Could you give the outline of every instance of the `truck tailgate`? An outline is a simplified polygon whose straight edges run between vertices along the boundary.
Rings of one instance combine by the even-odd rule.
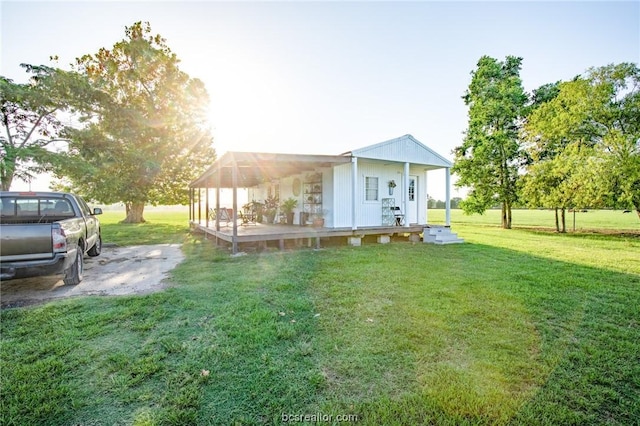
[[[2,240],[0,247],[0,260],[4,262],[52,258],[53,254],[51,224],[44,223],[40,224],[29,223],[31,224],[4,224],[0,225],[0,233]]]

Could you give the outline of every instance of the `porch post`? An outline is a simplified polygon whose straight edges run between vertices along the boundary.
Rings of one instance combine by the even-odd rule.
[[[403,188],[404,188],[403,193],[403,211],[405,219],[403,227],[409,227],[409,185],[409,163],[405,161],[404,165]],[[415,187],[414,190],[415,192]]]
[[[208,186],[205,186],[205,219],[207,229],[209,226],[209,190]]]
[[[198,188],[198,222],[200,225],[201,221],[201,208],[202,204],[201,199],[201,188]]]
[[[233,197],[233,218],[232,216],[233,224],[232,249],[232,254],[237,254],[238,250],[238,246],[237,237],[238,239],[237,231],[238,233],[237,224],[237,196],[238,176],[238,172],[237,163],[234,158],[232,169],[232,175]]]
[[[428,171],[424,171],[424,184],[425,188],[424,192],[425,198],[425,225],[428,225],[428,214],[429,206],[428,185]]]
[[[445,186],[446,184],[445,201],[445,207],[446,211],[445,216],[445,226],[450,226],[450,218],[451,214],[450,209],[450,168],[446,167],[448,168],[445,168],[446,176],[445,174],[446,181]]]
[[[356,210],[358,195],[358,188],[357,190],[358,182],[358,170],[357,157],[352,157],[352,230],[357,230],[357,214]]]
[[[219,221],[220,214],[219,216],[220,208],[220,197],[221,175],[221,170],[219,166],[216,172],[216,196],[215,205],[216,203],[215,228],[217,233],[220,231],[220,219]],[[216,235],[217,238],[217,234]]]

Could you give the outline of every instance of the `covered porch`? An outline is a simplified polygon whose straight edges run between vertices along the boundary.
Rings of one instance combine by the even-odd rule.
[[[427,172],[443,168],[446,173],[446,228],[450,223],[450,163],[409,135],[339,155],[321,155],[237,152],[227,152],[199,177],[190,184],[190,223],[192,227],[221,241],[230,243],[234,254],[238,252],[238,244],[276,242],[282,247],[289,240],[313,240],[318,247],[322,238],[346,237],[352,245],[357,245],[362,238],[371,235],[379,236],[379,242],[386,242],[394,235],[406,235],[418,240],[427,226]],[[261,224],[248,208],[249,204],[265,206],[275,203],[281,215],[284,200],[298,203],[293,222],[283,226],[282,220],[271,218]],[[319,227],[309,226],[317,219],[324,224]],[[221,203],[221,188],[228,198]],[[244,191],[247,196],[239,200]]]
[[[246,244],[256,245],[260,248],[265,248],[269,242],[276,243],[280,249],[284,249],[286,244],[292,243],[297,246],[303,246],[321,248],[321,239],[329,239],[338,237],[346,238],[348,243],[359,246],[364,237],[371,236],[377,237],[377,243],[389,243],[392,237],[402,235],[413,241],[418,241],[425,228],[425,225],[395,226],[365,227],[354,230],[349,227],[335,228],[277,224],[267,224],[259,223],[248,225],[238,220],[236,224],[231,223],[217,227],[215,221],[203,220],[190,221],[192,229],[203,233],[208,237],[215,239],[218,244],[229,243],[234,254]]]

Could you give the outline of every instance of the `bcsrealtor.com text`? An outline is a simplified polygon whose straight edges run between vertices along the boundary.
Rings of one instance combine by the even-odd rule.
[[[357,422],[359,419],[357,414],[343,414],[335,415],[331,414],[315,413],[311,414],[305,413],[282,413],[281,420],[284,423],[299,423],[306,422],[321,423],[319,422],[334,423]]]

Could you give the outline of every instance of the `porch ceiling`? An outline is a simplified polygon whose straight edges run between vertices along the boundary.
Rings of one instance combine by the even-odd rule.
[[[199,177],[189,185],[193,188],[217,188],[217,175],[220,174],[219,188],[233,188],[233,170],[236,166],[238,171],[237,180],[237,187],[243,188],[256,186],[261,183],[294,175],[314,170],[319,167],[326,167],[351,162],[351,156],[340,155],[336,156],[324,155],[280,154],[270,153],[236,152],[227,152]]]

